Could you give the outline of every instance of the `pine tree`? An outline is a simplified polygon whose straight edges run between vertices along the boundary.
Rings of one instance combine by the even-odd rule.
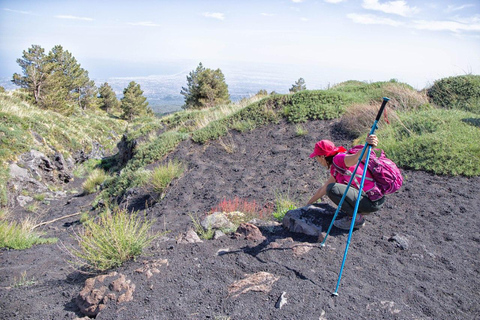
[[[110,85],[106,82],[100,86],[99,91],[99,96],[100,108],[106,111],[107,113],[115,111],[115,110],[120,108],[121,103],[120,102],[117,98],[113,90]]]
[[[40,104],[44,96],[45,87],[51,72],[52,66],[48,61],[43,48],[38,45],[31,45],[33,46],[26,51],[24,49],[22,58],[17,59],[17,62],[22,69],[23,76],[17,73],[14,74],[12,82],[16,85],[27,90],[31,94],[34,99],[35,103]]]
[[[152,113],[152,112],[148,106],[147,98],[143,96],[143,92],[140,87],[140,85],[133,81],[131,81],[128,86],[123,92],[124,96],[121,100],[121,107],[123,111],[123,118],[131,121],[135,117]]]
[[[182,87],[181,93],[185,98],[185,102],[184,109],[199,109],[207,107],[211,107],[217,105],[230,103],[230,99],[228,91],[228,87],[225,81],[225,77],[220,69],[214,70],[204,68],[201,61],[196,69],[196,70],[190,72],[187,78],[187,87]]]
[[[71,111],[74,103],[83,109],[96,106],[96,88],[94,82],[89,79],[87,71],[83,69],[71,53],[65,50],[60,45],[54,46],[47,56],[44,49],[37,45],[33,45],[27,51],[23,51],[23,57],[16,60],[22,69],[23,75],[14,73],[12,82],[17,85],[26,89],[28,93],[32,96],[36,104],[42,107],[62,112]]]
[[[306,90],[305,80],[303,78],[299,78],[298,81],[295,82],[289,90],[290,93],[295,93],[301,91]]]
[[[76,104],[83,109],[95,106],[96,104],[96,88],[94,82],[89,79],[88,71],[84,70],[81,66],[69,51],[64,50],[62,46],[56,45],[49,53],[48,59],[52,63],[54,67],[51,79],[54,83],[55,90],[59,90],[63,91],[69,101]]]

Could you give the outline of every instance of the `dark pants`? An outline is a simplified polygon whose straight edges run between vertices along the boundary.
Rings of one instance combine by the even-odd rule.
[[[362,215],[366,215],[370,213],[378,211],[381,208],[385,201],[385,197],[375,201],[371,201],[364,193],[361,196],[357,213],[361,213]],[[353,214],[358,195],[358,190],[351,186],[350,187],[344,201],[342,205],[341,210],[349,216],[353,216]],[[347,185],[338,183],[332,183],[327,186],[327,195],[332,201],[338,205],[346,189]]]

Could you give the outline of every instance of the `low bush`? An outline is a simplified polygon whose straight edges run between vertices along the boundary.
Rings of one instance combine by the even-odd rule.
[[[394,123],[390,126],[385,126],[377,132],[381,144],[379,147],[385,150],[388,156],[401,167],[428,171],[437,174],[475,176],[480,175],[480,132],[478,127],[469,123],[468,119],[475,119],[475,114],[459,110],[431,109],[425,110],[397,113],[400,121]]]
[[[104,212],[99,218],[86,224],[76,236],[79,247],[79,249],[72,249],[71,253],[80,260],[76,262],[82,264],[93,270],[102,271],[117,267],[129,260],[134,259],[141,254],[143,251],[159,234],[151,234],[150,230],[154,221],[140,216],[137,212],[130,213],[124,209],[117,209],[112,212],[108,211]]]
[[[443,108],[452,109],[460,109],[480,114],[480,75],[473,75],[468,75],[458,76],[445,78],[435,81],[432,87],[428,89],[427,93],[433,103]]]
[[[325,119],[325,120],[337,118],[344,112],[346,106],[353,102],[351,95],[342,92],[328,91],[323,90],[309,91],[305,90],[296,93],[289,97],[288,101],[285,105],[282,112],[283,116],[290,122],[298,123],[299,122],[305,122],[309,120]]]

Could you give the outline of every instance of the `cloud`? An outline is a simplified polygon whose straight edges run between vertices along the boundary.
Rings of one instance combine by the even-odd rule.
[[[324,0],[325,2],[335,4],[340,3],[345,1],[347,0]]]
[[[387,18],[383,18],[370,14],[360,14],[350,13],[352,14],[347,14],[347,17],[356,23],[370,25],[387,25],[397,27],[403,25],[403,23],[402,22]]]
[[[440,31],[448,31],[456,33],[469,32],[480,32],[480,15],[467,18],[458,18],[450,20],[418,20],[410,21],[408,24],[401,21],[388,18],[384,18],[371,14],[361,14],[351,13],[346,16],[355,23],[370,25],[387,25],[395,27],[404,26],[410,28],[419,30]]]
[[[379,0],[363,0],[363,5],[362,3],[363,8],[371,10],[381,11],[385,13],[390,13],[395,14],[406,17],[406,16],[410,16],[419,12],[419,9],[416,7],[409,7],[405,1],[401,0],[391,1],[384,3],[379,3]]]
[[[33,13],[28,11],[25,11],[15,10],[7,8],[3,8],[4,11],[12,12],[17,13],[28,15],[33,15]]]
[[[309,21],[309,19],[305,17],[301,17],[300,20],[305,22],[308,21]]]
[[[92,18],[84,17],[80,17],[69,15],[58,15],[54,17],[56,18],[63,19],[79,20],[86,21],[93,21],[93,19]]]
[[[154,27],[160,27],[161,25],[155,23],[150,21],[140,21],[142,22],[137,22],[127,23],[130,25],[137,26]]]
[[[450,21],[446,20],[442,21],[434,21],[418,20],[414,22],[413,27],[420,30],[441,31],[449,31],[459,33],[464,31],[469,32],[480,32],[480,22],[478,21],[471,23],[465,23],[457,21]]]
[[[204,15],[203,16],[208,18],[212,18],[216,19],[221,20],[223,21],[225,18],[224,13],[214,13],[206,12],[202,14]]]
[[[458,11],[465,9],[466,8],[473,7],[476,5],[470,4],[466,4],[464,5],[456,6],[452,5],[448,5],[446,10],[445,11],[449,13],[451,12]]]
[[[275,14],[267,13],[261,13],[262,16],[267,16],[272,17],[270,16],[275,16]]]
[[[292,0],[292,2],[296,3],[300,3],[304,1],[305,0]]]

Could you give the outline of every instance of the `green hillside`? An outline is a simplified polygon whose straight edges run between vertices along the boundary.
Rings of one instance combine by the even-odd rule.
[[[377,134],[381,139],[381,147],[387,151],[388,155],[402,167],[428,171],[437,174],[475,176],[480,174],[480,138],[478,110],[478,91],[468,89],[463,98],[457,83],[454,101],[468,101],[468,109],[465,102],[438,106],[434,101],[447,101],[443,82],[456,83],[453,78],[438,80],[428,92],[418,92],[409,85],[395,81],[368,83],[356,81],[346,81],[326,90],[306,90],[291,94],[260,94],[236,103],[197,110],[183,110],[161,118],[146,116],[128,122],[114,118],[101,111],[79,111],[67,116],[52,111],[40,109],[22,100],[20,94],[9,92],[0,94],[0,114],[2,118],[0,129],[2,147],[0,152],[1,168],[1,198],[4,204],[6,196],[7,163],[22,153],[33,148],[48,154],[56,150],[67,156],[78,150],[88,151],[94,141],[100,143],[106,150],[111,152],[124,132],[126,144],[135,142],[133,158],[121,169],[115,157],[107,158],[99,164],[107,173],[102,197],[120,196],[129,187],[148,183],[149,174],[144,167],[161,159],[177,147],[180,142],[190,138],[197,143],[204,143],[225,136],[229,130],[246,131],[271,123],[286,121],[293,124],[318,119],[338,119],[339,129],[351,134],[353,140],[368,133],[383,97],[389,97],[387,116],[389,125],[382,119]],[[479,76],[469,76],[467,80],[477,83]],[[459,77],[459,81],[465,82],[464,77]],[[464,87],[472,88],[468,82]]]

